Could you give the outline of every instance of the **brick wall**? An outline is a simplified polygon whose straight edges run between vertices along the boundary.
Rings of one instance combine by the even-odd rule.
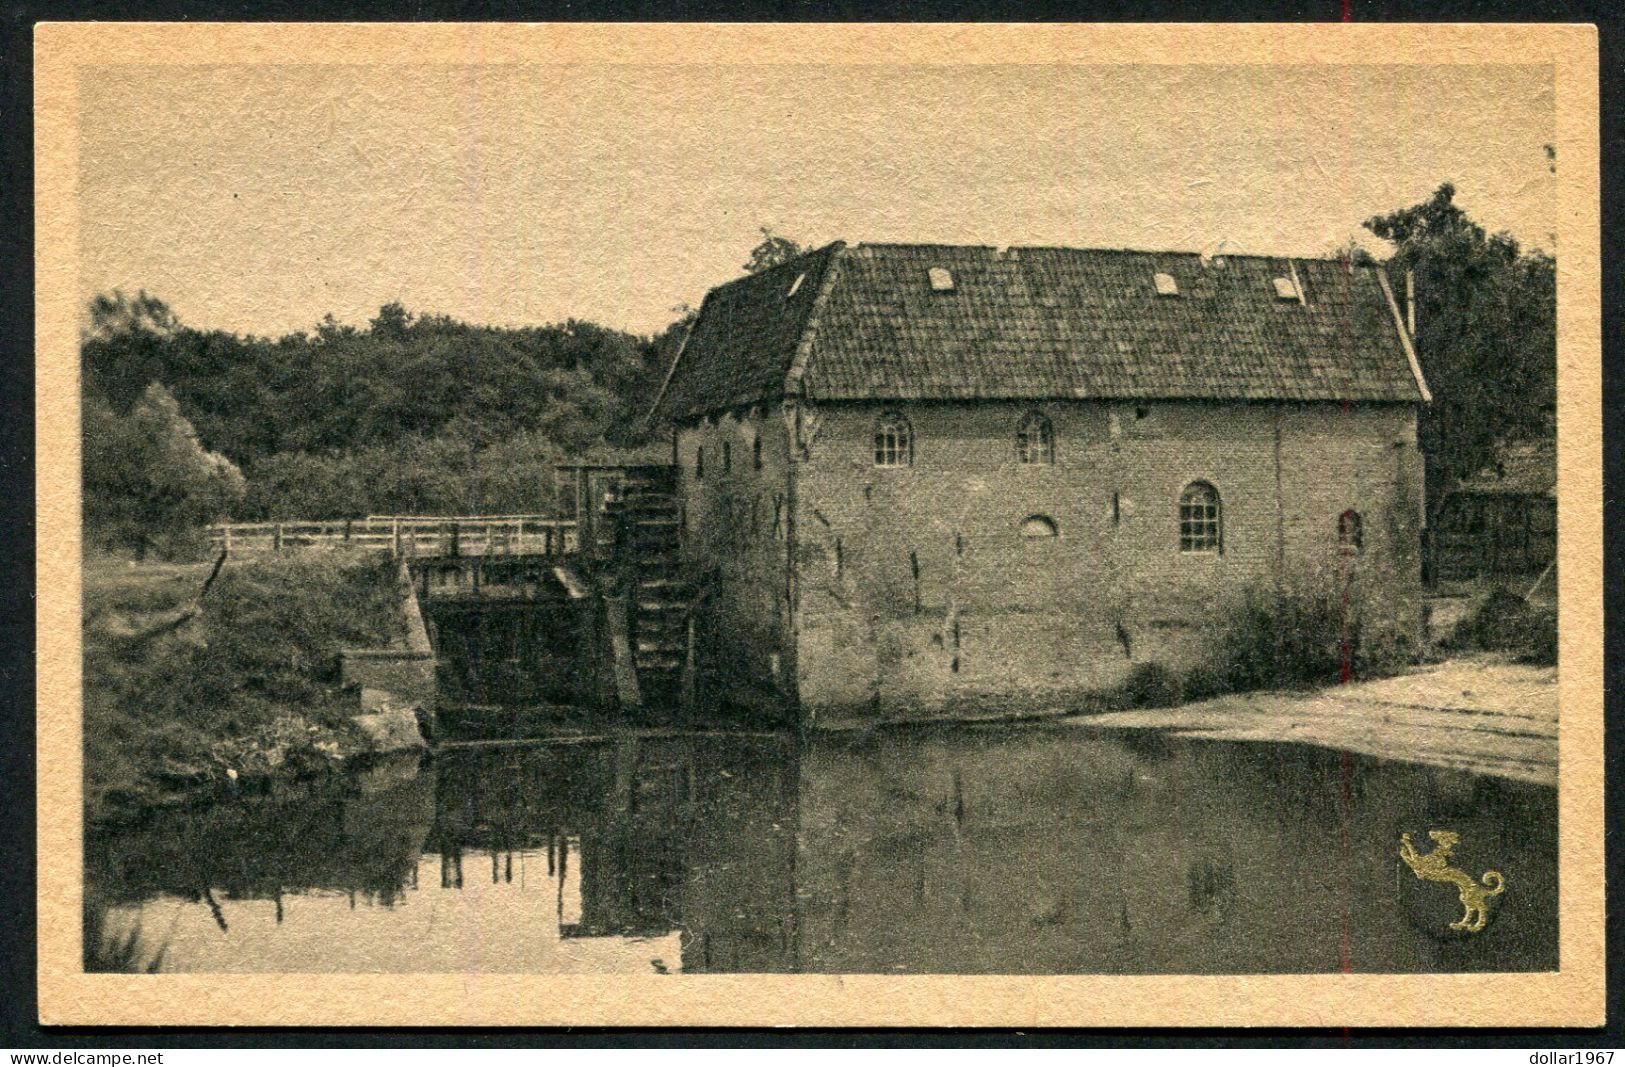
[[[790,516],[790,489],[787,469],[789,432],[778,406],[768,406],[683,425],[677,432],[679,496],[682,506],[684,560],[688,570],[710,589],[699,626],[699,665],[705,694],[764,709],[787,703],[790,696],[787,567]],[[705,453],[700,475],[700,449]]]
[[[1206,629],[1225,600],[1256,584],[1316,585],[1348,573],[1371,622],[1406,631],[1419,614],[1418,534],[1421,480],[1411,407],[1079,402],[1040,405],[1054,428],[1056,463],[1039,467],[1017,463],[1016,430],[1028,404],[902,404],[914,435],[914,465],[888,470],[874,466],[873,425],[881,405],[805,406],[795,472],[796,686],[804,716],[816,724],[939,715],[974,716],[1063,710],[1070,702],[1121,683],[1135,663],[1156,660],[1180,668],[1195,663],[1211,645]],[[1177,503],[1183,487],[1203,480],[1219,490],[1223,511],[1222,552],[1180,552]],[[1363,549],[1351,558],[1338,549],[1338,516],[1350,508],[1362,517]],[[1021,527],[1030,516],[1045,516],[1060,530],[1054,539],[1023,539]]]

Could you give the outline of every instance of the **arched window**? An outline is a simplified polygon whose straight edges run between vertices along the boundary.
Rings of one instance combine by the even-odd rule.
[[[1043,540],[1058,538],[1058,528],[1053,519],[1043,515],[1033,515],[1024,520],[1020,529],[1020,535],[1025,540]]]
[[[1179,499],[1179,546],[1181,552],[1219,552],[1222,547],[1222,519],[1220,498],[1216,488],[1205,482],[1193,482],[1185,488]]]
[[[913,451],[911,428],[907,419],[899,413],[889,412],[880,416],[876,422],[874,436],[875,466],[880,467],[903,467],[912,465]]]
[[[1338,539],[1339,551],[1344,555],[1359,555],[1363,549],[1363,523],[1361,514],[1351,509],[1343,512],[1338,519]]]
[[[1024,464],[1054,465],[1055,451],[1052,427],[1049,419],[1037,411],[1026,415],[1018,428],[1016,441],[1019,461]]]

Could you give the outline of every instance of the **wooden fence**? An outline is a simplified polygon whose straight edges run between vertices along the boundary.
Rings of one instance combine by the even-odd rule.
[[[221,524],[208,527],[212,546],[235,555],[261,553],[318,546],[390,551],[397,556],[420,557],[515,555],[572,556],[578,553],[576,521],[537,515],[502,516],[374,516],[364,520],[303,521]]]

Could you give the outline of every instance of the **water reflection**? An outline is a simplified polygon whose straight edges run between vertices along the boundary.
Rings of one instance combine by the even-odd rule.
[[[1122,973],[1517,970],[1556,968],[1555,796],[1551,790],[1296,746],[1169,740],[1158,734],[1024,726],[887,732],[851,737],[650,736],[450,752],[423,767],[380,767],[322,795],[270,798],[160,816],[142,829],[92,837],[87,846],[87,887],[97,936],[169,971],[300,971]],[[1443,826],[1462,832],[1461,866],[1503,870],[1509,887],[1483,934],[1449,931],[1459,907],[1447,887],[1417,882],[1396,858],[1398,835]]]

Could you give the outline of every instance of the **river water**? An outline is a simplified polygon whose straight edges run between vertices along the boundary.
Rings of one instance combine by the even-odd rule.
[[[85,895],[96,966],[203,972],[659,972],[1118,973],[1399,972],[1556,969],[1556,793],[1547,788],[1294,745],[1169,739],[1161,733],[1031,724],[899,730],[799,740],[790,735],[648,734],[447,751],[432,759],[381,764],[313,790],[156,814],[142,826],[88,836]],[[1482,933],[1449,930],[1461,911],[1454,887],[1416,879],[1397,857],[1402,831],[1426,849],[1433,828],[1461,834],[1453,863],[1476,876],[1494,867],[1507,881]]]

